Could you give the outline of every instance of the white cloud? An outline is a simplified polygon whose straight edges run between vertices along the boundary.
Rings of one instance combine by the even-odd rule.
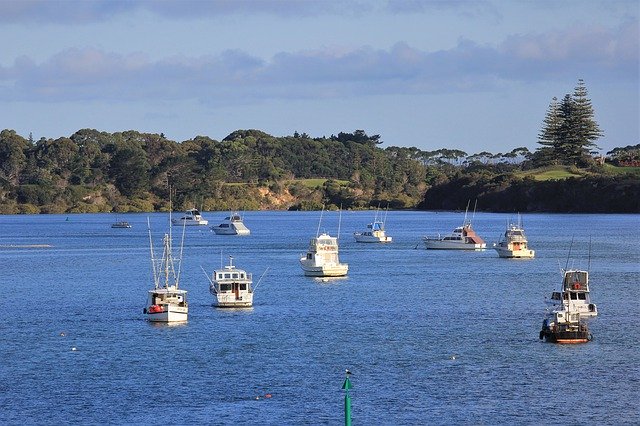
[[[497,46],[480,45],[463,39],[452,49],[430,52],[420,50],[400,42],[388,49],[375,49],[367,46],[347,51],[328,49],[278,53],[266,61],[238,50],[228,50],[218,55],[207,55],[198,57],[174,56],[155,61],[140,53],[124,54],[109,52],[94,48],[75,48],[62,51],[40,64],[26,57],[17,58],[12,66],[0,68],[0,99],[43,101],[98,100],[129,101],[139,99],[216,99],[228,102],[244,102],[248,99],[283,99],[405,93],[438,93],[485,90],[493,90],[503,82],[543,82],[548,80],[567,79],[574,81],[587,73],[603,79],[612,78],[638,82],[638,20],[633,20],[613,30],[602,28],[576,28],[554,33],[511,36]]]

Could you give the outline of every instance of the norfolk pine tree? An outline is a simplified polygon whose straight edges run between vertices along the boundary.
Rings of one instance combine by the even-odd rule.
[[[588,98],[587,90],[583,80],[579,79],[573,95],[566,94],[561,103],[554,97],[546,114],[541,131],[538,137],[539,144],[543,146],[538,152],[539,159],[548,164],[558,162],[575,165],[587,156],[591,148],[597,148],[595,141],[603,135],[593,117],[594,113],[591,102]]]

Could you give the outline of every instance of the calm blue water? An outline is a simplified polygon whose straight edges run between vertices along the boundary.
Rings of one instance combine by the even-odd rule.
[[[388,212],[387,229],[395,242],[384,246],[356,244],[350,234],[372,220],[373,212],[345,212],[342,216],[341,259],[351,265],[348,278],[324,282],[304,277],[297,262],[317,228],[319,212],[247,212],[245,222],[252,232],[250,237],[217,236],[207,229],[186,229],[182,285],[190,294],[189,323],[181,326],[151,325],[141,314],[151,282],[146,214],[119,215],[133,225],[132,229],[110,229],[114,214],[0,216],[0,265],[2,272],[2,314],[0,324],[0,424],[69,423],[342,424],[344,368],[352,370],[353,424],[639,424],[640,376],[640,215],[525,215],[524,222],[531,246],[537,253],[535,260],[500,260],[494,250],[475,252],[425,251],[418,243],[421,235],[447,232],[462,222],[462,213]],[[591,293],[601,315],[590,323],[595,340],[587,345],[561,346],[543,343],[537,338],[544,312],[543,298],[559,286],[573,236],[570,265],[586,267],[591,236]],[[254,308],[247,310],[214,309],[204,272],[220,266],[221,253],[257,277],[270,265],[270,270],[256,291]],[[506,225],[507,214],[475,214],[475,230],[489,242],[496,241]],[[156,245],[167,228],[167,214],[151,214]],[[338,213],[325,213],[322,228],[336,234]],[[7,245],[50,244],[51,248],[7,248]],[[211,224],[221,221],[225,213],[205,213]]]

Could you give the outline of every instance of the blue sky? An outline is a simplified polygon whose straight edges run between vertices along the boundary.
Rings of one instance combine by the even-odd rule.
[[[25,137],[31,132],[35,139],[68,136],[85,127],[111,132],[130,130],[159,133],[179,142],[202,134],[220,140],[236,129],[259,129],[278,137],[303,131],[315,137],[362,129],[371,134],[380,134],[385,146],[416,146],[427,151],[444,147],[461,149],[470,154],[483,151],[506,152],[521,145],[535,150],[538,132],[551,99],[572,92],[579,78],[584,79],[604,136],[598,143],[604,153],[613,147],[640,144],[639,115],[639,1],[510,1],[332,0],[316,1],[286,0],[138,1],[134,0],[56,1],[0,0],[0,128],[12,128]]]

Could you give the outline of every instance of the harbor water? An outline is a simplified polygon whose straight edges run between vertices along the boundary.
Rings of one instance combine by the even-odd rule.
[[[500,259],[493,249],[466,252],[424,250],[421,236],[447,233],[463,222],[464,212],[388,212],[386,228],[394,242],[384,245],[355,243],[353,236],[375,218],[373,212],[338,212],[324,212],[320,230],[336,235],[340,226],[340,260],[350,265],[347,278],[324,280],[304,277],[298,261],[317,232],[321,212],[246,212],[243,218],[252,235],[245,237],[215,235],[207,226],[185,228],[181,282],[189,297],[189,321],[181,325],[152,324],[142,312],[152,282],[147,220],[149,216],[155,247],[161,247],[162,234],[168,231],[168,214],[93,214],[0,216],[0,261],[3,299],[0,326],[0,424],[343,424],[344,369],[352,371],[352,424],[640,424],[640,215],[524,214],[523,225],[536,258],[529,260]],[[538,339],[546,305],[543,300],[562,283],[561,267],[589,268],[592,300],[598,305],[599,316],[589,322],[594,341],[579,345],[556,345]],[[231,254],[234,264],[258,277],[269,268],[256,290],[252,309],[215,309],[205,273],[226,264]],[[473,228],[490,246],[504,232],[509,214],[476,213]],[[210,226],[222,222],[225,212],[204,212]],[[173,227],[174,255],[179,254],[182,228]],[[111,229],[116,219],[130,222],[132,229]]]

